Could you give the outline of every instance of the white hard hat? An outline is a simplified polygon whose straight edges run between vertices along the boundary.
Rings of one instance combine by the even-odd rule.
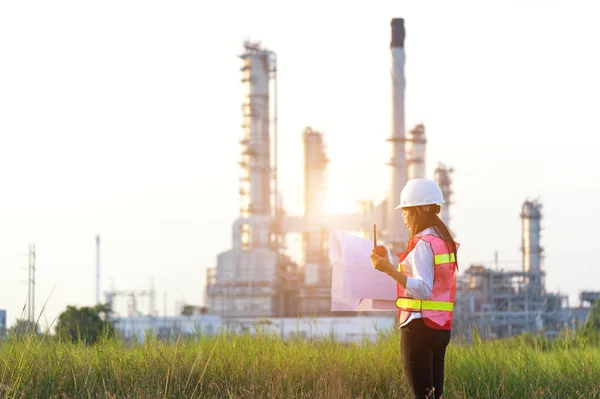
[[[445,203],[442,192],[438,185],[435,181],[428,179],[410,179],[400,193],[400,204],[394,209],[399,209],[407,207],[421,206],[426,205],[441,204]]]

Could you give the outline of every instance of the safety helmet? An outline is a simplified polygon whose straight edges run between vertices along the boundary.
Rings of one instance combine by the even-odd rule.
[[[424,179],[410,179],[402,190],[400,197],[400,204],[394,209],[399,209],[407,207],[421,206],[426,205],[441,204],[445,203],[442,192],[438,185],[435,181],[428,179]]]

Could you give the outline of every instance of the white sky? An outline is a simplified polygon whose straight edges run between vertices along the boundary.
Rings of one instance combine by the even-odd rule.
[[[0,1],[0,269],[0,308],[7,308],[9,326],[19,316],[27,295],[27,244],[37,244],[37,312],[52,292],[43,322],[52,320],[69,305],[92,305],[95,298],[95,234],[102,235],[102,287],[146,290],[153,278],[158,294],[158,309],[163,311],[163,292],[168,292],[168,313],[173,314],[176,301],[203,302],[205,268],[215,266],[217,253],[230,248],[231,224],[237,216],[242,88],[239,58],[244,37],[260,41],[279,56],[280,184],[287,209],[298,210],[297,189],[302,183],[301,131],[308,125],[323,131],[328,148],[330,203],[340,211],[353,211],[357,199],[383,200],[388,187],[389,136],[391,131],[390,18],[404,16],[406,29],[407,128],[424,121],[428,138],[427,176],[440,160],[456,168],[452,226],[462,244],[460,258],[463,270],[472,262],[489,261],[497,249],[501,260],[520,260],[520,209],[524,199],[540,197],[544,205],[543,238],[548,289],[569,294],[574,305],[580,289],[600,289],[600,275],[596,270],[600,169],[597,165],[600,93],[597,9],[592,1],[458,2],[274,2],[122,1],[93,2],[71,1]]]

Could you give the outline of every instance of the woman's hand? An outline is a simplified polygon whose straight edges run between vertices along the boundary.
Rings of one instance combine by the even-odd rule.
[[[371,262],[374,268],[375,269],[381,272],[388,274],[395,269],[388,259],[387,254],[383,257],[378,255],[374,248],[370,256]]]

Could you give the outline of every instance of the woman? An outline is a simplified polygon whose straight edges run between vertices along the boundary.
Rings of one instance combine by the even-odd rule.
[[[414,398],[442,398],[443,391],[445,351],[451,336],[452,312],[456,286],[456,273],[458,269],[456,257],[457,246],[448,229],[438,216],[444,200],[442,193],[436,182],[428,179],[413,179],[408,181],[401,193],[400,205],[394,209],[401,209],[405,224],[409,230],[410,236],[407,252],[399,254],[400,264],[397,270],[386,257],[379,256],[377,252],[382,253],[380,247],[373,250],[371,260],[374,268],[389,275],[398,282],[398,297],[396,304],[399,310],[399,324],[401,332],[401,354],[404,373]]]

